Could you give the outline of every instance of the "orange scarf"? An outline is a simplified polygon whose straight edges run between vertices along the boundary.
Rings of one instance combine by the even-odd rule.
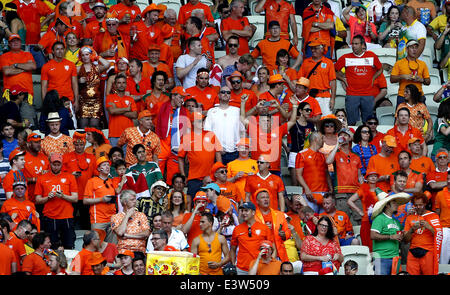
[[[117,35],[113,38],[110,34],[109,32],[105,32],[103,38],[100,52],[103,52],[110,49],[110,48],[115,47],[116,53],[116,58],[120,58],[123,57],[127,58],[128,55],[125,46],[123,39],[119,32],[117,32]],[[113,39],[117,39],[115,40],[117,41],[113,40]]]

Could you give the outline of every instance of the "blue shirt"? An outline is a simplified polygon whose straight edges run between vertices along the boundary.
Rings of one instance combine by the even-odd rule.
[[[4,139],[2,140],[3,144],[3,157],[7,159],[9,159],[9,155],[18,145],[17,139],[15,139],[10,143]]]

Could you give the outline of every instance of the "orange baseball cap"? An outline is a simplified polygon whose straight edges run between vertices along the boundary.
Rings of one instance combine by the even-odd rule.
[[[91,265],[91,266],[100,264],[106,261],[106,260],[100,252],[93,252],[89,258],[88,260],[88,264]]]
[[[391,135],[385,135],[383,139],[383,140],[386,144],[387,145],[390,147],[397,147],[396,139]]]
[[[196,202],[198,200],[202,200],[209,201],[209,200],[206,195],[206,192],[201,190],[197,192],[193,200],[193,202]]]
[[[130,251],[132,250],[125,249],[121,249],[123,250],[120,250],[118,255],[117,255],[119,258],[123,256],[129,256],[133,258],[135,257],[134,252]]]
[[[8,41],[13,41],[11,40],[17,39],[21,40],[21,39],[20,35],[16,34],[11,34],[9,38],[8,37]]]
[[[159,51],[161,50],[160,47],[155,44],[152,44],[148,46],[148,51],[150,51],[154,50]]]
[[[182,86],[177,86],[172,89],[172,94],[178,94],[183,96],[187,96],[189,95]]]
[[[372,169],[368,170],[367,169],[365,177],[367,178],[369,175],[375,174],[379,175],[379,174],[376,170]]]
[[[307,88],[311,87],[310,86],[310,80],[304,77],[300,77],[296,82],[296,84],[301,85]]]
[[[69,28],[73,28],[73,25],[72,27],[70,19],[67,16],[59,15],[58,18],[63,24]]]
[[[281,83],[285,81],[283,77],[282,78],[281,74],[274,74],[276,75],[272,75],[269,77],[268,84]]]
[[[417,141],[421,141],[419,140],[421,139],[414,137],[412,138],[411,138],[408,140],[408,144],[411,144]]]
[[[34,141],[41,141],[41,136],[38,134],[34,132],[33,132],[29,134],[27,138],[27,142]]]
[[[14,157],[19,156],[23,154],[26,154],[24,153],[26,152],[21,150],[17,148],[15,149],[14,150],[10,152],[9,157],[9,161],[11,161]]]
[[[229,79],[236,77],[238,77],[242,80],[244,80],[244,76],[238,71],[234,71],[228,78]]]
[[[319,38],[315,38],[311,40],[308,44],[308,46],[312,47],[322,45],[324,45],[323,40],[322,42]]]
[[[139,120],[144,117],[152,117],[153,115],[150,110],[144,109],[146,110],[141,111],[138,116],[138,120]]]

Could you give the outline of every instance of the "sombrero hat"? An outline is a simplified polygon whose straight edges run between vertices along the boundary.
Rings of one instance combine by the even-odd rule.
[[[385,206],[385,205],[391,201],[395,201],[400,205],[406,204],[410,201],[411,195],[407,193],[402,192],[400,193],[388,195],[387,193],[378,188],[377,187],[375,191],[378,199],[378,202],[374,205],[371,218],[372,220],[381,213],[382,213]]]

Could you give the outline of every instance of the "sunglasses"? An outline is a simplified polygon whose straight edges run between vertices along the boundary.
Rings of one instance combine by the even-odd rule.
[[[118,24],[114,23],[106,23],[106,26],[115,26]]]
[[[303,110],[303,111],[310,112],[312,112],[312,109],[310,108],[306,108],[304,109]]]
[[[325,126],[324,127],[328,128],[329,127],[335,127],[334,123],[327,123],[323,125]]]
[[[241,80],[233,80],[232,79],[231,84],[240,84],[241,82]]]
[[[257,164],[264,164],[268,162],[261,161],[257,161]]]
[[[228,47],[232,48],[230,47],[235,47],[235,48],[239,47],[239,44],[228,44]]]
[[[365,130],[360,132],[363,134],[368,134],[370,132],[366,130]]]
[[[221,90],[220,93],[223,94],[231,94],[231,91],[229,91]]]
[[[367,122],[367,125],[378,125],[378,123],[376,122],[371,121],[373,122]]]
[[[226,174],[227,172],[227,170],[221,170],[216,172],[219,172],[217,173]]]
[[[439,156],[438,159],[446,159],[449,157],[445,156]]]

